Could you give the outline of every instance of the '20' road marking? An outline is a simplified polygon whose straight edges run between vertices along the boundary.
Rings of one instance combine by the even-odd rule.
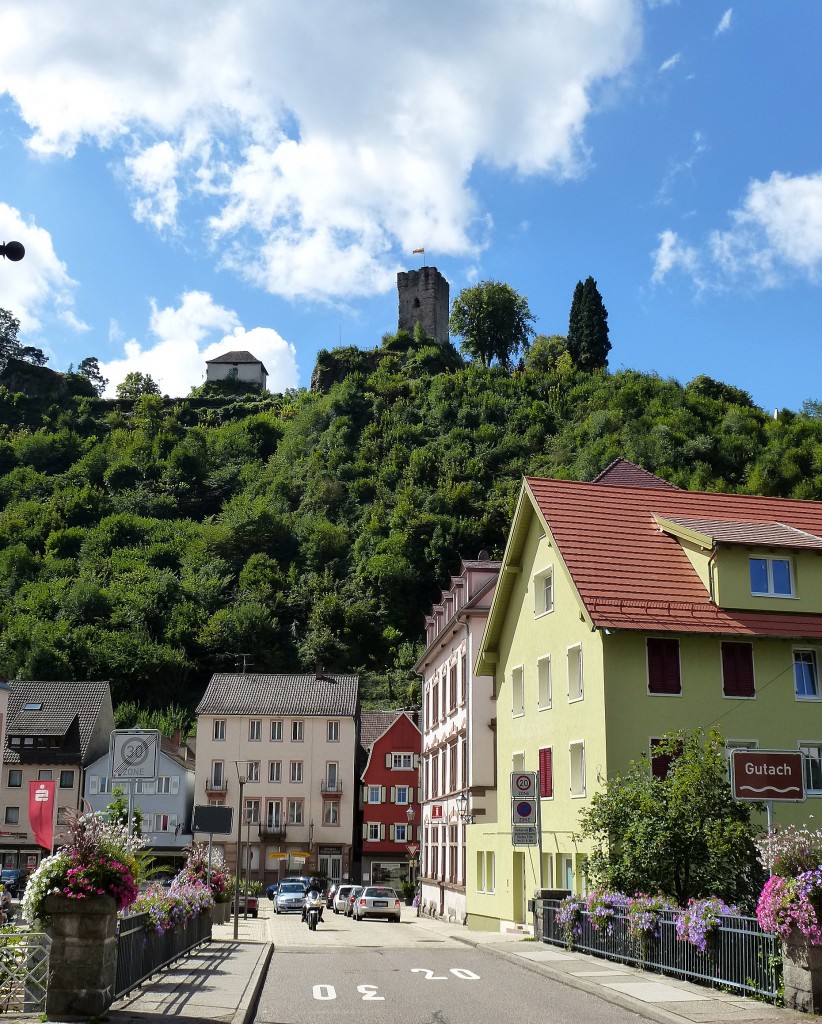
[[[320,1001],[328,1001],[336,999],[337,995],[335,987],[329,984],[317,984],[312,987],[313,999]],[[385,997],[377,995],[378,987],[373,985],[358,985],[357,990],[363,1001],[385,1001]],[[480,980],[480,976],[466,968],[450,968],[448,973],[461,980]],[[425,981],[438,980],[448,980],[447,975],[437,975],[431,970],[427,968],[413,968],[410,973],[422,973]]]

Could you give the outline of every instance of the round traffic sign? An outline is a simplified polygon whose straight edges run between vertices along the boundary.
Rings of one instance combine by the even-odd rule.
[[[522,792],[526,792],[529,791],[532,785],[532,780],[530,775],[521,775],[515,778],[515,785],[518,790]]]
[[[533,804],[526,801],[522,801],[517,804],[516,811],[519,816],[525,818],[531,815],[533,811]]]

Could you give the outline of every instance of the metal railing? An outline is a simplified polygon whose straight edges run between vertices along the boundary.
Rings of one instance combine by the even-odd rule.
[[[206,791],[211,792],[227,792],[227,784],[225,778],[217,780],[210,778],[206,780]]]
[[[49,936],[42,932],[8,930],[2,929],[0,933],[0,1014],[41,1013],[45,1011],[51,941]]]
[[[342,781],[338,779],[323,779],[321,783],[321,793],[338,794],[342,793]]]
[[[665,910],[659,914],[659,936],[636,939],[629,934],[627,914],[616,909],[607,928],[596,930],[588,912],[581,909],[579,919],[581,934],[573,936],[573,949],[611,960],[633,964],[641,968],[725,988],[748,995],[754,995],[775,1001],[778,997],[781,980],[781,947],[777,936],[763,932],[755,918],[736,916],[722,917],[712,936],[708,949],[703,953],[692,943],[678,939],[676,931],[677,912]],[[541,938],[543,942],[566,947],[564,927],[556,922],[558,900],[535,900],[536,919],[542,921]]]
[[[265,821],[259,823],[258,834],[261,839],[271,839],[282,838],[286,832],[286,823],[282,821]]]
[[[158,932],[150,926],[148,915],[140,914],[122,917],[119,922],[117,946],[117,966],[115,998],[120,998],[165,966],[178,959],[200,944],[211,939],[212,915],[204,912],[183,925],[166,932]]]

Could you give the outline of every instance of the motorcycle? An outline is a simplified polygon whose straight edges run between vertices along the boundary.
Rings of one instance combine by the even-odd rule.
[[[316,930],[317,925],[322,918],[322,912],[324,901],[320,893],[310,899],[306,898],[305,909],[305,914],[304,918],[310,930]]]

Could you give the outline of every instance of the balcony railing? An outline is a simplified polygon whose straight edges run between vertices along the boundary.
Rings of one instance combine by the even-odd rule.
[[[329,794],[340,794],[342,791],[342,781],[338,779],[323,779],[321,783],[321,792]]]
[[[279,821],[264,821],[259,824],[259,836],[261,840],[276,840],[281,839],[285,836],[286,830],[286,823]]]
[[[206,780],[206,792],[225,793],[227,789],[226,779],[212,779],[210,778]]]

